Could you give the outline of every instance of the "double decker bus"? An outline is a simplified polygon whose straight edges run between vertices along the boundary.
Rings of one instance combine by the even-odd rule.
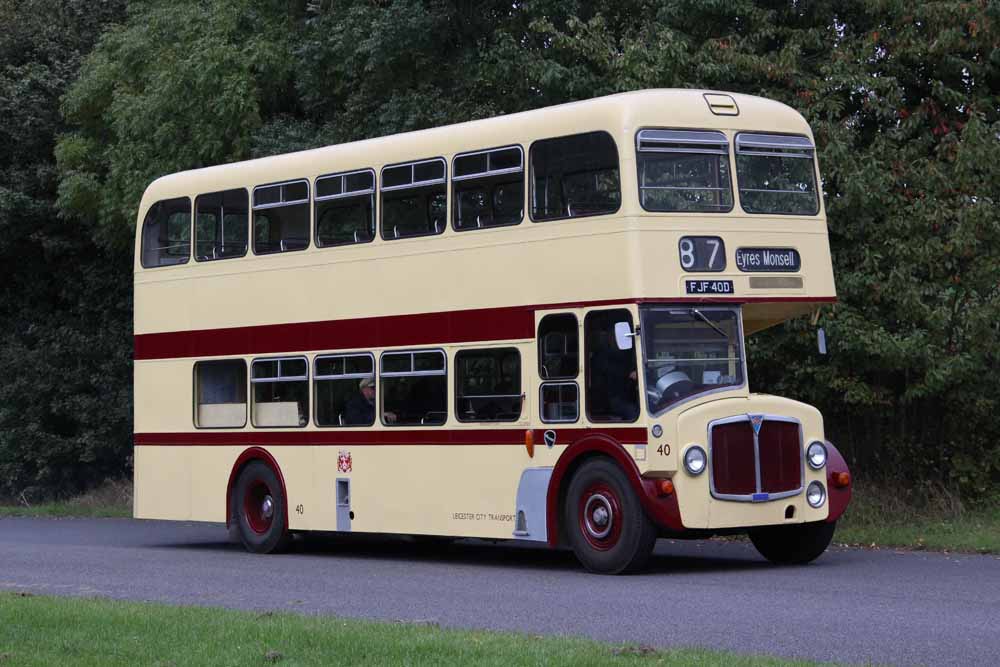
[[[658,537],[701,537],[746,532],[762,555],[776,563],[806,563],[825,551],[852,492],[846,462],[826,438],[819,410],[794,400],[750,392],[744,338],[836,299],[813,137],[803,117],[783,104],[751,96],[691,90],[649,90],[165,176],[150,184],[140,203],[135,250],[135,356],[134,513],[137,518],[226,522],[251,552],[280,552],[295,532],[328,531],[528,540],[572,549],[585,568],[613,574],[643,567]]]

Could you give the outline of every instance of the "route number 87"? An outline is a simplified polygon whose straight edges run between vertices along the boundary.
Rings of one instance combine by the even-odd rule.
[[[691,272],[717,272],[725,270],[726,265],[725,247],[722,238],[713,236],[685,236],[680,239],[679,246],[680,261],[682,269]]]

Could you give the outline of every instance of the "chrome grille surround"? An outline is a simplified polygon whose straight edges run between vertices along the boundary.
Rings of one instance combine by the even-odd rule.
[[[766,502],[795,496],[803,493],[805,481],[805,460],[803,448],[803,430],[800,420],[784,416],[756,413],[752,416],[759,416],[763,418],[762,422],[773,421],[792,423],[798,426],[799,445],[798,450],[800,466],[800,483],[797,489],[773,493],[763,492],[761,478],[759,430],[754,431],[751,421],[751,414],[740,415],[713,420],[708,425],[708,478],[712,497],[718,499],[745,502]],[[752,494],[730,494],[720,492],[716,489],[714,471],[713,430],[715,426],[734,423],[747,422],[753,434],[754,458],[754,471],[756,492]]]

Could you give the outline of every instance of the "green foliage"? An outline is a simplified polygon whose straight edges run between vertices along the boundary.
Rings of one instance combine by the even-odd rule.
[[[245,158],[249,156],[250,136],[261,124],[263,116],[283,110],[289,102],[291,63],[289,52],[294,27],[283,3],[246,0],[222,0],[206,3],[181,3],[165,0],[131,3],[127,23],[108,31],[87,59],[80,76],[63,98],[63,114],[77,129],[61,140],[57,155],[62,176],[58,204],[67,217],[96,221],[103,240],[123,254],[131,248],[135,209],[147,184],[159,175]]]
[[[10,490],[94,475],[79,457],[122,459],[128,450],[128,271],[136,209],[143,189],[153,178],[178,170],[529,109],[626,90],[657,87],[704,87],[762,95],[793,105],[808,118],[817,137],[840,303],[823,308],[819,321],[829,336],[830,355],[817,356],[811,322],[796,320],[753,338],[750,378],[755,388],[811,401],[827,415],[827,431],[863,476],[932,477],[969,499],[988,496],[1000,478],[1000,385],[997,381],[1000,328],[1000,217],[997,210],[1000,162],[994,158],[1000,134],[1000,10],[995,3],[949,0],[914,4],[899,0],[623,0],[522,2],[423,0],[278,2],[145,0],[124,2],[0,2],[0,17],[9,28],[0,38],[0,172],[0,254],[15,276],[0,288],[5,361],[19,377],[0,408],[0,452],[15,451],[0,483]],[[59,367],[81,369],[80,348],[91,365],[105,359],[101,374],[78,386],[42,380],[43,400],[34,379]],[[50,448],[29,467],[32,436]]]

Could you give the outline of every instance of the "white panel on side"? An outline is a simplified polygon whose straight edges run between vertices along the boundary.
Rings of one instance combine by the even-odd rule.
[[[553,469],[549,466],[540,468],[530,468],[523,471],[519,482],[516,502],[515,525],[513,536],[519,539],[543,542],[547,540],[546,503],[549,484]]]

